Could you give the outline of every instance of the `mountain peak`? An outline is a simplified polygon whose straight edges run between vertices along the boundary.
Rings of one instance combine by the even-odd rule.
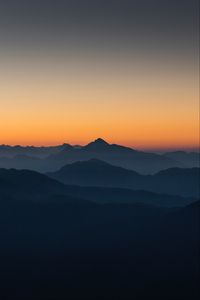
[[[92,143],[104,145],[109,145],[106,141],[101,138],[98,138]]]
[[[99,138],[95,140],[90,143],[83,148],[90,149],[94,149],[92,150],[96,149],[95,150],[99,149],[101,150],[111,145],[104,140],[100,138]]]

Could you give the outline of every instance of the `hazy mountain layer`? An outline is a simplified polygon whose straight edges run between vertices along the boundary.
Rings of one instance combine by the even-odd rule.
[[[166,193],[176,195],[186,196],[199,197],[200,168],[190,168],[186,169],[182,168],[173,168],[161,171],[153,175],[142,175],[134,171],[111,165],[105,162],[95,159],[74,163],[62,167],[58,172],[48,173],[49,176],[67,184],[72,184],[84,186],[94,186],[111,187],[130,188],[136,190],[140,189],[155,192]]]
[[[95,158],[98,159],[103,160],[114,165],[134,170],[140,173],[148,174],[151,173],[155,173],[161,170],[174,167],[199,167],[198,153],[189,153],[183,152],[182,155],[176,155],[172,153],[167,153],[164,155],[139,151],[126,147],[114,144],[110,144],[101,139],[98,139],[85,146],[72,146],[68,144],[64,144],[60,146],[50,147],[24,147],[18,146],[14,147],[6,146],[0,146],[0,167],[5,168],[30,169],[41,172],[55,171],[67,164],[74,162],[87,160]]]
[[[129,189],[94,187],[82,187],[65,185],[57,181],[39,173],[33,171],[23,170],[22,171],[16,170],[12,170],[0,169],[0,199],[9,199],[17,205],[18,201],[27,201],[43,203],[62,203],[78,205],[86,205],[98,203],[104,204],[108,203],[121,204],[130,204],[136,203],[160,206],[161,207],[171,207],[182,206],[194,202],[196,199],[177,196],[172,196],[165,194],[159,194],[146,191],[134,191]]]

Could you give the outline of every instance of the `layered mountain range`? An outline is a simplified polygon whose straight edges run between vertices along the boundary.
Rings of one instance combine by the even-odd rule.
[[[41,205],[54,203],[56,205],[62,204],[69,205],[84,205],[105,204],[139,204],[152,205],[160,207],[174,207],[183,206],[195,202],[196,198],[191,196],[189,197],[185,197],[178,195],[173,195],[140,190],[134,190],[117,187],[83,187],[75,185],[66,185],[45,175],[33,171],[25,170],[18,170],[10,169],[12,170],[0,169],[0,195],[1,203],[10,203],[10,201],[18,206],[21,201],[25,203],[40,203]]]
[[[13,170],[0,169],[0,237],[1,241],[0,256],[0,275],[1,279],[0,298],[12,300],[26,299],[33,300],[38,299],[38,292],[41,299],[129,299],[135,297],[139,299],[146,299],[150,296],[159,299],[166,299],[198,299],[198,270],[197,272],[199,241],[199,200],[148,192],[113,188],[89,187],[68,186],[39,173],[26,170]]]
[[[155,154],[138,151],[98,139],[85,146],[72,146],[68,144],[56,147],[20,147],[0,146],[0,238],[1,242],[0,255],[0,299],[27,300],[44,299],[121,299],[179,299],[198,299],[199,274],[197,269],[199,244],[199,180],[198,153],[177,153]]]
[[[100,138],[84,146],[73,146],[68,144],[52,147],[25,147],[17,146],[13,147],[4,145],[0,146],[0,167],[5,168],[29,169],[41,172],[52,172],[57,170],[67,164],[78,161],[82,161],[96,158],[111,164],[136,171],[145,174],[155,173],[161,170],[177,167],[182,168],[186,168],[199,167],[199,153],[193,152],[189,153],[185,152],[172,152],[161,154],[138,151],[134,149],[115,144],[110,144]]]
[[[164,170],[152,175],[143,175],[131,170],[120,167],[114,166],[103,161],[93,159],[86,161],[76,162],[65,166],[56,172],[48,173],[49,176],[58,180],[66,184],[71,184],[75,185],[88,186],[116,187],[133,189],[134,190],[142,190],[183,196],[198,197],[199,193],[200,169],[198,168],[172,168]]]

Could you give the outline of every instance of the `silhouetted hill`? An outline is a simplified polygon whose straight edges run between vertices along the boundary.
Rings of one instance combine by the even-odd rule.
[[[23,170],[12,170],[0,169],[0,197],[8,197],[12,199],[39,201],[48,201],[51,197],[51,201],[58,198],[64,200],[64,196],[77,199],[83,199],[83,201],[102,204],[110,203],[117,204],[126,204],[143,203],[149,205],[154,205],[162,207],[170,207],[183,206],[189,203],[194,202],[194,198],[185,198],[177,196],[172,196],[165,194],[161,194],[145,191],[136,191],[128,189],[95,187],[85,187],[65,185],[57,181],[39,173],[33,171]]]
[[[173,166],[180,166],[180,163],[169,158],[156,154],[142,152],[126,147],[108,143],[102,139],[98,139],[85,146],[74,147],[67,144],[55,147],[25,147],[17,146],[13,147],[7,146],[0,146],[0,167],[7,168],[13,168],[22,169],[24,168],[31,169],[42,172],[53,171],[61,167],[65,164],[81,160],[87,160],[93,158],[102,159],[115,165],[133,169],[145,173],[154,172]],[[38,160],[35,160],[37,156]]]
[[[54,164],[50,165],[49,164],[48,160],[46,158],[50,155],[56,154],[65,149],[69,149],[74,147],[68,144],[64,144],[59,146],[45,147],[39,147],[29,146],[25,147],[21,146],[13,146],[1,145],[0,148],[0,168],[6,168],[8,169],[13,168],[21,170],[24,169],[28,169],[40,172],[44,172],[50,168],[50,169],[54,169]]]
[[[130,187],[129,183],[131,178],[135,177],[135,179],[139,178],[143,178],[143,176],[136,172],[119,167],[111,165],[103,161],[96,159],[92,159],[87,161],[81,161],[66,165],[66,166],[62,167],[58,172],[48,173],[48,175],[68,184],[84,185],[91,186],[110,186],[124,187],[126,184],[126,187]]]
[[[165,170],[161,171],[153,176],[153,180],[154,184],[158,183],[157,190],[159,192],[163,191],[161,192],[166,193],[168,190],[168,193],[188,196],[189,195],[198,198],[200,197],[199,180],[200,182],[200,168],[189,168],[185,169],[181,168],[172,168]]]
[[[2,203],[6,205],[5,200],[6,198],[9,203],[15,203],[16,207],[20,203],[36,203],[45,204],[49,206],[53,203],[56,205],[80,205],[86,205],[90,204],[93,205],[93,203],[85,199],[76,198],[67,194],[65,186],[59,182],[39,173],[33,171],[25,170],[17,170],[13,169],[9,170],[4,169],[0,169],[0,198]]]
[[[199,167],[199,153],[186,153],[182,151],[167,153],[163,155],[139,151],[119,145],[114,144],[110,144],[100,138],[99,138],[85,146],[72,146],[68,144],[64,144],[59,146],[47,147],[37,147],[29,146],[25,147],[19,146],[12,146],[0,145],[0,167],[3,168],[29,169],[41,172],[51,172],[57,170],[67,164],[79,161],[83,161],[95,158],[101,160],[105,161],[114,165],[119,166],[145,174],[155,173],[161,170],[174,167]]]
[[[9,158],[15,157],[19,155],[30,156],[36,157],[43,158],[51,154],[54,154],[59,152],[66,148],[68,148],[73,147],[68,144],[62,144],[64,145],[52,146],[46,146],[41,147],[31,146],[22,146],[18,145],[14,146],[4,145],[0,145],[0,157],[11,157]]]
[[[95,141],[93,141],[84,147],[83,146],[84,150],[93,151],[106,151],[104,150],[109,149],[109,145],[110,147],[109,143],[108,143],[104,140],[100,138],[96,139]]]
[[[67,193],[76,197],[82,197],[91,201],[95,200],[95,202],[104,204],[109,203],[117,204],[123,203],[132,204],[136,203],[140,203],[162,207],[177,207],[186,205],[195,201],[196,199],[188,197],[187,198],[179,196],[175,196],[167,194],[160,194],[153,192],[141,190],[136,190],[117,188],[90,187],[82,187],[77,188],[76,186],[69,187],[68,185],[68,189]]]
[[[187,167],[191,168],[194,167],[200,167],[200,153],[198,152],[190,152],[180,151],[177,151],[173,152],[168,152],[163,155],[166,157],[171,158],[176,160],[184,164],[186,168]]]
[[[49,164],[54,166],[61,167],[65,164],[74,162],[79,161],[87,160],[95,158],[105,161],[114,165],[119,166],[137,171],[145,174],[154,172],[171,167],[182,167],[183,165],[174,159],[168,158],[162,155],[150,153],[139,151],[126,147],[114,144],[110,144],[100,138],[78,149],[65,149],[59,153],[52,155],[48,158]]]
[[[181,168],[173,168],[161,171],[154,175],[142,175],[134,171],[111,165],[105,162],[95,159],[74,163],[62,167],[58,172],[48,173],[48,175],[64,183],[86,186],[96,186],[111,187],[130,188],[136,190],[141,189],[150,191],[184,196],[199,197],[199,191],[200,169],[196,168],[185,169]]]
[[[67,299],[71,300],[116,299],[122,300],[139,299],[198,299],[198,281],[199,277],[198,262],[199,236],[199,219],[195,216],[199,215],[199,204],[195,203],[187,207],[172,210],[139,204],[121,204],[74,206],[36,201],[14,201],[8,198],[0,200],[0,238],[1,242],[0,253],[0,298],[10,300],[33,300],[38,299],[47,300],[51,299],[58,300]],[[38,179],[46,185],[48,180],[57,189],[57,182],[23,171],[17,180],[17,185],[22,185],[21,180],[26,176],[37,182]],[[15,171],[11,177],[14,186],[16,175]],[[4,176],[1,169],[1,187]],[[9,177],[7,173],[5,182],[9,184]],[[1,207],[4,202],[8,203],[7,207]],[[25,184],[29,185],[28,178]]]

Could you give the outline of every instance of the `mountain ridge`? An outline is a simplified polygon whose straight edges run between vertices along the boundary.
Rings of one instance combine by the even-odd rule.
[[[96,159],[92,159],[87,161],[81,161],[66,165],[56,172],[47,173],[47,175],[60,181],[66,184],[72,184],[84,186],[91,186],[114,187],[127,188],[135,190],[142,189],[147,191],[165,193],[176,195],[199,197],[198,182],[200,178],[200,168],[172,168],[160,171],[152,175],[143,175],[137,172],[120,167],[112,165],[104,161]]]
[[[129,189],[117,188],[91,187],[84,187],[72,185],[65,185],[43,174],[28,170],[17,170],[13,169],[9,170],[5,169],[0,169],[0,199],[4,199],[6,197],[13,199],[18,199],[28,201],[28,200],[35,201],[47,201],[50,196],[53,200],[56,197],[61,196],[63,200],[68,197],[72,197],[75,199],[83,199],[83,202],[100,203],[100,204],[111,203],[117,204],[121,203],[127,204],[142,203],[150,205],[169,207],[182,206],[194,202],[195,198],[187,198],[183,197],[157,193],[146,191],[134,191]]]
[[[184,154],[184,159],[182,158],[183,154],[179,159],[174,156],[174,154],[159,154],[146,152],[115,144],[110,144],[106,141],[100,138],[99,138],[83,146],[73,146],[69,144],[64,144],[59,146],[41,147],[23,147],[19,146],[6,148],[8,146],[0,146],[0,167],[5,168],[30,169],[45,173],[54,171],[69,163],[88,160],[94,158],[99,159],[111,164],[136,171],[143,174],[152,174],[164,169],[175,167],[194,167],[199,166],[198,159],[198,153],[192,154]]]

